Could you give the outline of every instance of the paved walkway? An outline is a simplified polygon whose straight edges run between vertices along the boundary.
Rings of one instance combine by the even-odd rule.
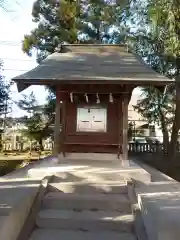
[[[2,193],[1,203],[2,208],[0,214],[5,212],[8,217],[13,211],[14,217],[11,222],[12,228],[10,232],[17,236],[19,230],[23,224],[23,222],[38,190],[41,179],[48,175],[54,175],[52,181],[49,185],[47,194],[44,197],[41,208],[37,214],[36,221],[36,229],[31,235],[30,240],[43,240],[50,239],[54,240],[65,239],[70,240],[74,238],[80,240],[86,238],[89,240],[94,238],[106,240],[110,239],[135,240],[134,227],[134,221],[131,209],[131,202],[128,195],[126,180],[130,177],[140,182],[149,181],[151,176],[136,164],[130,161],[128,165],[124,165],[116,159],[103,158],[101,154],[95,161],[91,158],[87,159],[80,157],[65,159],[59,159],[51,157],[23,168],[11,173],[0,179],[0,190],[6,189],[6,199]],[[11,227],[8,221],[3,231],[7,236],[7,229]],[[7,198],[9,199],[8,206],[9,211],[4,207],[7,202]],[[13,239],[7,237],[3,239]],[[24,207],[22,212],[22,205]],[[16,221],[13,220],[15,217]]]
[[[44,240],[48,239],[55,240],[63,239],[70,240],[85,240],[112,240],[137,240],[134,231],[134,218],[131,209],[131,202],[128,196],[128,189],[126,184],[126,180],[128,177],[128,169],[123,167],[119,161],[113,162],[106,160],[66,160],[62,164],[58,164],[50,169],[44,168],[31,170],[30,173],[31,177],[45,174],[53,172],[53,178],[51,183],[49,183],[48,190],[42,202],[41,208],[37,214],[36,221],[36,228],[31,235],[29,240]]]

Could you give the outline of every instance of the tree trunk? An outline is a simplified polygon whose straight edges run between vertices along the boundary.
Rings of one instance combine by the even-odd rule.
[[[176,103],[175,114],[173,124],[171,138],[169,153],[170,152],[171,159],[175,160],[176,154],[177,150],[176,152],[177,146],[178,136],[180,128],[180,57],[177,57],[176,62],[177,69],[176,84]]]
[[[175,160],[177,149],[178,134],[180,129],[180,57],[179,50],[176,54],[176,66],[177,70],[176,81],[176,104],[175,115],[173,123],[171,139],[170,147],[171,159]],[[172,7],[174,17],[175,19],[174,29],[177,37],[178,39],[179,42],[180,40],[180,28],[179,24],[180,20],[180,6],[179,8],[180,1],[178,0],[173,0],[172,3],[173,9]]]
[[[40,161],[41,153],[44,149],[43,147],[43,143],[42,139],[39,139],[38,143],[39,141],[39,148],[40,146],[39,153],[39,159]]]
[[[165,119],[165,118],[164,114],[160,111],[161,125],[162,132],[163,136],[163,147],[164,153],[167,153],[169,146],[169,135],[166,122]]]
[[[43,145],[43,140],[41,138],[39,141],[40,151],[43,151],[44,150]]]
[[[176,85],[176,104],[175,115],[173,123],[172,132],[171,136],[170,149],[169,151],[172,158],[174,159],[176,155],[176,150],[178,138],[178,135],[180,127],[180,86],[177,85],[180,85],[176,83],[177,87]]]
[[[30,141],[29,144],[30,142],[29,148],[30,154],[32,151],[32,141],[30,139]]]
[[[163,131],[162,129],[163,137],[163,143],[164,153],[167,153],[168,152],[169,144],[169,134],[167,130],[168,129],[164,129]]]

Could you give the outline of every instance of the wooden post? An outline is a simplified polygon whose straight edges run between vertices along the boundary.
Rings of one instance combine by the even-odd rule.
[[[65,149],[63,144],[65,140],[66,136],[66,115],[67,99],[67,94],[65,94],[63,100],[64,98],[62,106],[62,115],[61,117],[62,121],[61,123],[62,127],[60,139],[60,143],[61,151],[64,157],[66,156],[66,149]]]
[[[122,146],[122,142],[123,144],[122,139],[123,136],[122,131],[123,128],[122,123],[122,99],[120,98],[118,98],[118,123],[119,121],[118,130],[118,156],[117,154],[118,159],[120,158],[122,154],[122,149],[123,151]]]
[[[53,155],[58,155],[60,151],[60,110],[61,106],[60,101],[60,93],[57,89],[56,91],[56,101],[55,114],[55,118],[54,133],[54,140]]]
[[[122,108],[123,118],[122,122],[123,128],[123,142],[122,146],[123,154],[122,153],[123,160],[129,161],[128,160],[128,110],[129,96],[125,95],[123,97],[122,104]],[[128,162],[127,163],[128,165]]]

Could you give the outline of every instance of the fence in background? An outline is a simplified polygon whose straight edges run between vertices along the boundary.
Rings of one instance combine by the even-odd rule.
[[[19,151],[23,151],[31,149],[29,148],[34,149],[38,147],[38,145],[34,145],[33,143],[31,147],[30,142],[29,144],[27,143],[16,143],[15,146],[11,143],[4,143],[2,147],[2,150],[7,151],[12,151],[10,150]],[[44,150],[52,150],[53,147],[53,143],[44,143],[43,146]]]
[[[165,150],[163,144],[157,143],[129,143],[128,148],[129,153],[157,153],[162,152],[167,153],[167,152],[166,148]],[[179,151],[180,153],[180,145],[178,142],[176,148],[178,153]]]
[[[129,143],[128,149],[129,151],[129,153],[147,153],[162,152],[163,150],[163,144],[155,143]]]
[[[129,153],[155,153],[162,152],[164,151],[163,146],[163,144],[155,143],[129,143],[128,145],[128,149]],[[12,143],[4,143],[3,146],[3,150],[12,151],[10,150],[20,151],[24,151],[28,149],[30,149],[30,144],[24,143],[16,143],[16,144],[15,148]],[[53,142],[49,143],[45,143],[43,144],[44,150],[52,150],[53,146]],[[177,144],[177,151],[180,152],[180,144]],[[37,147],[38,146],[33,144],[31,147],[33,149]]]

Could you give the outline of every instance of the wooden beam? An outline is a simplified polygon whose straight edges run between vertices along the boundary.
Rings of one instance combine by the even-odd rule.
[[[56,91],[56,101],[55,114],[55,118],[54,133],[54,140],[53,155],[58,155],[60,151],[59,152],[60,142],[60,111],[61,105],[60,101],[61,97],[60,98],[60,93],[57,88]]]
[[[69,93],[71,92],[76,93],[82,94],[86,93],[89,94],[93,94],[98,92],[100,94],[107,94],[111,93],[113,94],[128,93],[132,90],[129,90],[134,88],[134,86],[132,85],[110,85],[104,85],[96,84],[92,85],[88,84],[87,85],[71,84],[61,85],[61,91],[63,91]]]

